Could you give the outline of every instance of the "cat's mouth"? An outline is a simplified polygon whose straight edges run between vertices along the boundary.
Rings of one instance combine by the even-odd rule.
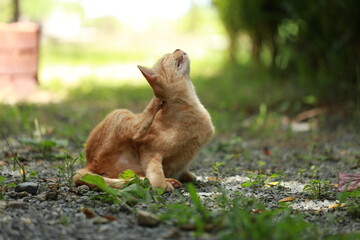
[[[187,54],[185,52],[181,52],[183,53],[176,59],[177,63],[177,69],[180,69],[185,61],[186,57],[187,59]]]

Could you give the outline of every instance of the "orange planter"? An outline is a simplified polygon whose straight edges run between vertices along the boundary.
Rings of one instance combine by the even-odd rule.
[[[38,83],[38,69],[39,47],[39,42],[40,32],[38,24],[27,22],[19,22],[17,23],[12,23],[8,24],[0,23],[0,96],[13,98],[16,96],[17,99],[24,99],[36,90]]]

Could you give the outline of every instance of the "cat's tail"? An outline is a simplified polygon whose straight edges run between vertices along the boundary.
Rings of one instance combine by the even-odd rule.
[[[105,177],[97,174],[93,172],[86,168],[85,168],[78,170],[73,177],[73,180],[76,186],[85,185],[89,186],[91,188],[96,188],[96,186],[92,184],[87,183],[81,180],[82,177],[87,174],[101,176],[109,187],[121,189],[125,187],[126,185],[131,179],[117,179]]]

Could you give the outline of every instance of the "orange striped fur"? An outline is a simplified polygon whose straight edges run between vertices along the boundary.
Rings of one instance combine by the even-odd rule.
[[[153,89],[154,97],[142,113],[135,114],[125,109],[119,109],[112,112],[92,130],[87,140],[85,153],[87,161],[86,166],[78,171],[73,180],[78,184],[83,184],[78,178],[87,173],[101,175],[110,186],[121,188],[125,185],[124,180],[119,180],[118,175],[127,169],[131,169],[140,176],[149,178],[152,187],[160,187],[170,191],[175,187],[180,187],[182,182],[192,181],[196,178],[188,169],[189,164],[201,147],[209,141],[213,135],[214,128],[209,114],[197,97],[194,87],[189,77],[190,67],[190,60],[186,53],[178,49],[174,53],[166,55],[157,62],[153,68],[138,67]]]

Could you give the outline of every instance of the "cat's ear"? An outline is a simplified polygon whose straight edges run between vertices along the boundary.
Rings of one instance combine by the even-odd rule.
[[[143,75],[147,80],[152,87],[155,83],[157,79],[157,77],[155,73],[150,69],[137,65],[139,66],[137,66]]]

